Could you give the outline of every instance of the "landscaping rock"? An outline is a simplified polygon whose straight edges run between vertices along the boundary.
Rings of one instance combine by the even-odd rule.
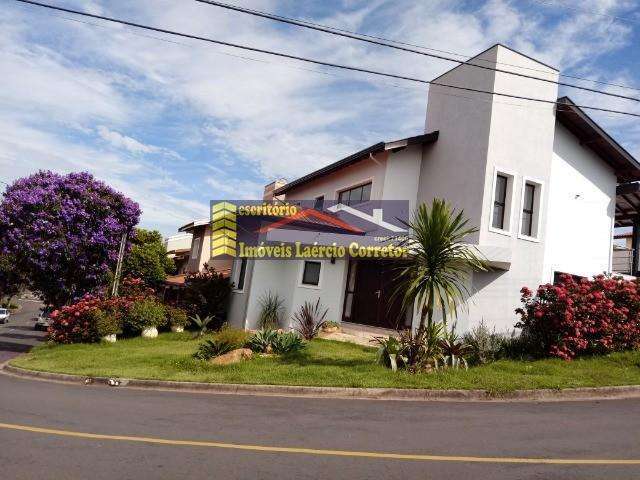
[[[219,356],[215,357],[210,360],[210,363],[216,365],[226,365],[238,363],[243,360],[252,358],[253,353],[250,349],[246,348],[240,348]]]

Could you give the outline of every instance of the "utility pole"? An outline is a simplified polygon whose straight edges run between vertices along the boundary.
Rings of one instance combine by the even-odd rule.
[[[118,296],[118,291],[121,273],[124,254],[128,233],[123,233],[120,244],[118,256],[116,269],[113,282],[112,289],[112,296]]]

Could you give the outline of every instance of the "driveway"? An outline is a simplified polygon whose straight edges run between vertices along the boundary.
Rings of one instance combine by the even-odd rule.
[[[17,312],[11,315],[9,323],[0,325],[0,363],[1,363],[19,354],[27,351],[33,346],[42,341],[46,333],[34,331],[34,318],[37,317],[42,303],[34,300],[19,300],[18,302],[22,308]]]

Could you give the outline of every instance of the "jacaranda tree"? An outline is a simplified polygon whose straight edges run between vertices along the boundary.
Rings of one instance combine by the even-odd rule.
[[[18,180],[7,188],[0,204],[0,255],[9,255],[31,289],[41,294],[45,302],[57,307],[67,304],[72,300],[105,285],[109,271],[115,269],[122,233],[130,232],[137,223],[141,212],[138,204],[111,188],[88,173],[74,173],[62,175],[47,171],[40,172]]]

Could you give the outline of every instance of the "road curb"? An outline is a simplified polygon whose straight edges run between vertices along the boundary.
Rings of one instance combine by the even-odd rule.
[[[640,398],[640,385],[560,389],[518,390],[506,393],[494,394],[485,390],[439,390],[417,389],[323,387],[305,386],[229,384],[150,380],[117,378],[118,386],[140,389],[164,390],[221,394],[301,397],[348,399],[414,401],[481,401],[485,402],[516,401],[568,401]],[[93,377],[45,372],[25,369],[6,363],[0,367],[4,373],[20,377],[57,382],[87,385],[109,385],[115,378],[103,377]]]

